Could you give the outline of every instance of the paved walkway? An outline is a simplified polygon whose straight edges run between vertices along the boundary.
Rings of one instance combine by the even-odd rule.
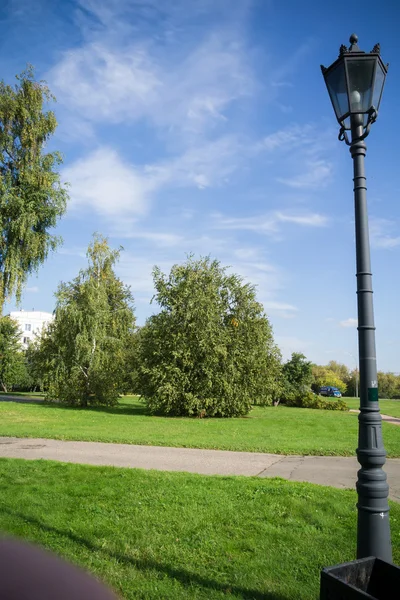
[[[381,417],[383,421],[391,423],[399,426],[400,424],[400,418],[395,417],[381,414]],[[360,414],[360,411],[356,409],[350,409],[349,412],[356,413]]]
[[[43,439],[1,437],[0,442],[0,456],[27,459],[44,459],[84,464],[150,469],[166,471],[183,471],[202,474],[235,475],[266,477],[280,477],[294,481],[302,481],[342,488],[354,488],[359,466],[356,458],[304,456],[286,456],[260,453],[223,451],[162,447],[90,442],[63,441]],[[388,478],[391,499],[400,501],[400,459],[388,459],[385,468]]]

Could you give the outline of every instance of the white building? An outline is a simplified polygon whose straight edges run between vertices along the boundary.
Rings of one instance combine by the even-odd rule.
[[[20,330],[20,340],[23,348],[26,349],[30,341],[34,340],[35,334],[39,334],[54,318],[53,314],[51,313],[39,311],[27,311],[22,310],[18,311],[10,312],[9,316],[18,323]]]

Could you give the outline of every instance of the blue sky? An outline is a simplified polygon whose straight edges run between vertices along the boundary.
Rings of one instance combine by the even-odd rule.
[[[369,51],[379,40],[383,58],[390,66],[379,117],[367,141],[367,167],[378,366],[382,370],[400,371],[399,269],[400,245],[400,217],[398,171],[400,126],[397,109],[400,74],[400,43],[398,33],[400,6],[393,0],[379,6],[328,0],[324,2],[286,0],[59,0],[3,0],[0,9],[0,74],[10,84],[28,62],[35,66],[37,78],[45,79],[58,100],[53,107],[60,125],[49,147],[63,151],[62,180],[70,183],[70,204],[57,229],[65,243],[29,281],[21,305],[25,310],[54,310],[54,293],[59,282],[71,280],[86,263],[85,252],[94,230],[109,236],[111,246],[124,246],[117,274],[133,288],[139,325],[154,311],[151,270],[156,263],[167,272],[174,263],[184,261],[187,252],[215,257],[254,284],[273,325],[275,338],[285,358],[297,350],[321,365],[334,358],[354,368],[357,349],[352,161],[346,146],[337,140],[338,129],[319,67],[333,62],[353,31],[358,34],[360,48]],[[13,300],[5,308],[15,310]]]

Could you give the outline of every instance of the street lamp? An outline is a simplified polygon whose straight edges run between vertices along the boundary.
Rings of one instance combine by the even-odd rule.
[[[382,421],[379,410],[372,289],[372,284],[364,160],[366,153],[365,139],[369,133],[372,123],[376,120],[388,67],[381,59],[379,44],[375,45],[371,53],[362,52],[357,45],[358,37],[353,33],[350,38],[351,47],[341,46],[338,59],[328,68],[321,68],[340,128],[339,140],[349,144],[354,166],[354,182],[358,315],[359,364],[360,378],[360,406],[357,457],[361,466],[356,486],[358,495],[357,558],[372,556],[378,557],[388,562],[392,561],[388,498],[389,487],[383,467],[386,456],[382,438]]]

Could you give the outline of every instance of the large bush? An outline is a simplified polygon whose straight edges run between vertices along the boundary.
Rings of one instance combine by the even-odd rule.
[[[286,398],[285,404],[288,406],[293,406],[301,408],[307,408],[325,410],[332,410],[347,411],[349,406],[341,399],[334,399],[330,400],[326,398],[317,395],[310,391],[302,393],[295,393]]]
[[[261,305],[257,302],[254,286],[244,283],[238,275],[229,275],[219,262],[208,257],[195,260],[191,255],[185,264],[173,266],[169,276],[164,275],[157,266],[153,272],[156,293],[155,298],[160,306],[161,312],[149,318],[139,334],[139,356],[138,389],[152,412],[173,415],[213,417],[229,417],[247,414],[253,403],[270,404],[279,395],[281,378],[280,352],[274,343],[270,324]]]

